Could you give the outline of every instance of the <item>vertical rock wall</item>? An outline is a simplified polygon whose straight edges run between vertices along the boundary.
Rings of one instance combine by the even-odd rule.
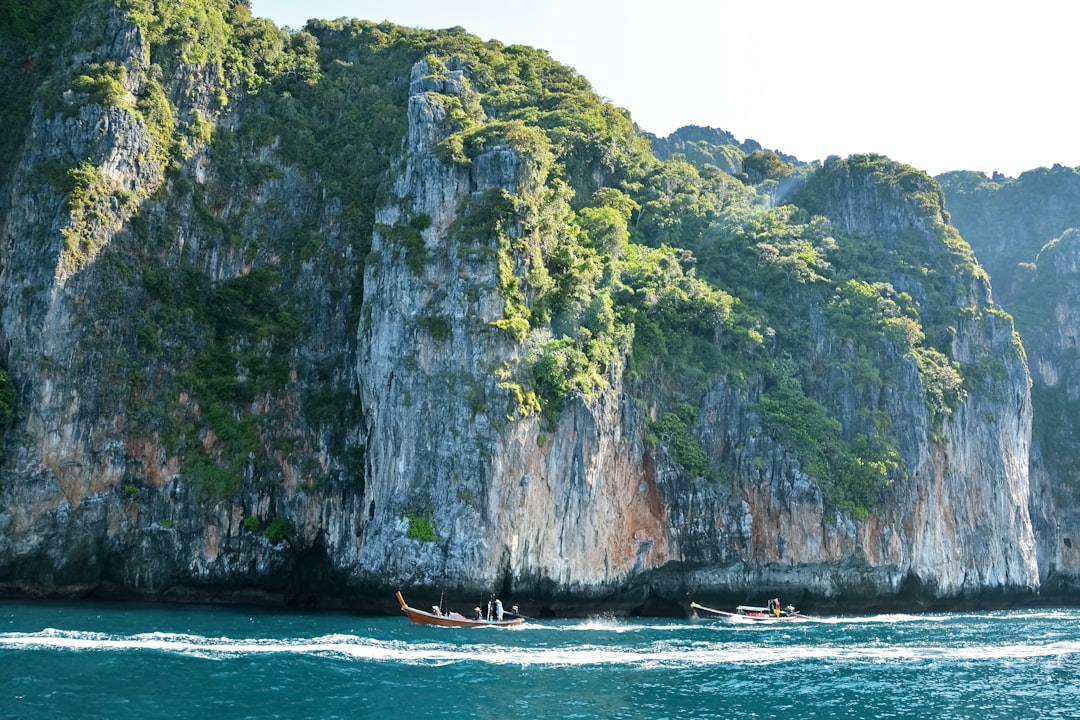
[[[1075,435],[1080,419],[1080,365],[1077,361],[1080,299],[1077,295],[1077,226],[1080,221],[1080,170],[1057,165],[1028,171],[1015,178],[968,173],[948,173],[941,176],[953,220],[990,273],[997,299],[1016,319],[1031,371],[1033,420],[1030,460],[1032,520],[1038,544],[1038,559],[1042,594],[1049,598],[1071,598],[1080,584],[1080,482],[1075,459],[1080,451]]]
[[[371,261],[365,272],[365,300],[359,343],[364,353],[357,371],[367,413],[368,502],[370,513],[357,570],[390,584],[412,584],[474,592],[500,587],[533,594],[609,594],[635,572],[666,560],[663,514],[650,478],[642,469],[641,434],[632,410],[620,405],[619,378],[611,377],[612,389],[595,397],[572,400],[554,429],[534,415],[523,418],[510,391],[500,384],[500,370],[515,366],[528,348],[493,326],[505,313],[494,261],[498,239],[462,240],[453,231],[467,201],[494,189],[521,196],[544,184],[536,165],[505,144],[493,146],[465,166],[440,160],[435,147],[449,132],[442,95],[461,93],[464,80],[459,70],[437,79],[425,62],[413,70],[404,169],[395,181],[391,201],[379,211]],[[420,270],[409,267],[408,250],[388,237],[393,229],[419,218],[431,218],[422,234],[425,262]],[[409,521],[430,523],[438,537],[434,541],[409,536]]]
[[[485,238],[461,232],[463,222],[492,195],[539,203],[550,179],[545,161],[495,139],[466,162],[448,159],[439,145],[455,127],[446,100],[467,92],[469,80],[453,61],[437,73],[422,60],[409,77],[408,128],[371,228],[342,228],[337,205],[318,178],[280,161],[272,146],[251,148],[244,161],[272,166],[274,178],[248,186],[239,181],[209,209],[169,183],[155,155],[155,135],[122,104],[83,102],[66,113],[36,106],[21,157],[11,174],[0,296],[4,361],[18,389],[21,416],[9,434],[0,493],[0,585],[28,593],[100,591],[191,599],[386,598],[395,586],[474,597],[494,590],[537,599],[556,609],[591,603],[635,609],[654,597],[681,604],[687,591],[747,595],[768,587],[823,598],[887,599],[914,588],[930,599],[1031,592],[1039,583],[1028,493],[1031,408],[1026,369],[1009,320],[996,312],[981,278],[960,278],[948,295],[949,349],[974,378],[955,412],[937,429],[927,408],[917,361],[883,341],[878,363],[891,379],[882,391],[866,392],[837,370],[816,387],[849,433],[857,430],[851,409],[867,402],[893,419],[908,476],[888,489],[881,511],[861,521],[829,509],[794,452],[767,435],[755,405],[763,392],[761,377],[742,387],[722,379],[704,396],[694,431],[722,477],[714,481],[688,477],[660,442],[649,442],[649,412],[623,391],[618,360],[598,393],[568,397],[557,421],[540,418],[515,394],[514,375],[542,331],[520,341],[496,325],[508,312],[500,286],[500,232],[540,254],[543,240],[519,218]],[[160,433],[133,425],[129,411],[154,382],[170,387],[171,357],[128,368],[138,329],[127,318],[147,293],[116,282],[137,261],[191,267],[218,284],[270,266],[298,297],[305,330],[289,353],[290,380],[279,394],[254,399],[250,413],[271,419],[262,431],[271,456],[246,458],[239,490],[224,499],[203,498]],[[915,210],[905,189],[837,173],[825,202],[827,215],[846,232],[874,235],[888,245],[915,240],[935,258],[956,251],[943,216]],[[83,29],[105,40],[74,37],[65,79],[91,59],[123,64],[132,97],[147,89],[147,48],[134,23],[116,8]],[[189,68],[167,83],[181,115],[199,110],[235,130],[258,103],[211,114],[212,71]],[[41,178],[43,168],[76,166],[89,158],[99,211],[77,218],[62,189]],[[315,426],[303,409],[327,385],[356,398],[362,417],[334,417],[343,427]],[[177,172],[198,188],[226,172],[211,152],[196,146]],[[280,251],[300,235],[300,221],[315,229],[320,253],[289,266]],[[820,323],[821,308],[807,307],[822,361],[844,355]],[[247,526],[276,516],[289,520],[288,538],[272,540]],[[151,399],[174,412],[209,412],[181,392]],[[362,269],[363,299],[358,322],[345,307]],[[526,274],[530,253],[512,245],[509,259],[519,280]],[[245,252],[211,229],[216,222],[234,229],[251,250]],[[371,233],[371,252],[361,259],[345,235]],[[1042,550],[1049,563],[1072,563],[1065,543]],[[926,302],[918,276],[890,282]],[[206,431],[197,440],[209,456],[223,440]],[[130,232],[136,207],[153,243]],[[344,455],[363,447],[362,470],[348,469]],[[1056,516],[1046,510],[1037,523],[1047,528]]]

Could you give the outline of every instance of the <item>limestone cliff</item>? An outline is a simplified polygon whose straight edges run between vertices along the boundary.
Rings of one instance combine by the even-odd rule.
[[[1040,568],[1047,592],[1068,594],[1080,586],[1080,477],[1075,460],[1080,449],[1077,442],[1077,426],[1080,421],[1080,307],[1080,230],[1070,229],[1041,249],[1026,288],[1019,281],[1017,290],[1043,298],[1023,337],[1031,360],[1034,403],[1038,413],[1033,429],[1032,464],[1033,495],[1032,516],[1037,525],[1040,542]]]
[[[921,371],[915,357],[883,339],[876,359],[877,372],[890,378],[886,387],[866,388],[842,369],[849,349],[822,328],[820,308],[806,307],[805,322],[818,327],[817,362],[835,368],[819,386],[818,396],[831,398],[837,415],[853,435],[857,408],[875,408],[890,419],[907,474],[891,484],[883,511],[861,521],[828,510],[817,487],[789,451],[764,435],[752,401],[762,392],[759,385],[745,391],[720,383],[704,398],[702,433],[718,464],[731,466],[735,480],[729,492],[698,483],[691,494],[674,477],[665,498],[682,559],[692,561],[691,584],[747,590],[765,585],[791,592],[809,588],[818,597],[890,596],[927,587],[932,598],[1032,592],[1039,585],[1032,528],[1027,512],[1031,409],[1026,368],[1010,319],[992,305],[984,275],[963,268],[964,245],[944,222],[939,202],[928,205],[876,177],[871,163],[832,161],[821,173],[824,212],[850,234],[871,234],[889,248],[906,243],[912,253],[955,257],[957,277],[948,278],[949,352],[962,366],[995,368],[976,379],[938,432],[924,399],[931,377]],[[928,303],[933,282],[916,263],[888,280]],[[923,176],[920,189],[933,193],[935,184]]]
[[[948,173],[941,178],[954,222],[970,240],[981,261],[991,270],[996,293],[1007,310],[1015,315],[1031,367],[1034,416],[1031,459],[1032,496],[1031,513],[1039,543],[1039,567],[1045,595],[1069,596],[1080,581],[1080,555],[1076,554],[1080,525],[1076,458],[1080,450],[1076,437],[1080,413],[1076,352],[1080,321],[1080,300],[1076,293],[1077,253],[1076,227],[1080,226],[1080,171],[1057,166],[1029,171],[1016,178],[990,177],[977,173]]]
[[[1032,263],[1043,246],[1070,228],[1080,226],[1080,172],[1074,168],[1055,166],[1030,170],[1013,179],[996,175],[992,178],[977,172],[950,172],[939,176],[947,198],[946,204],[952,220],[975,250],[994,282],[995,295],[1001,304],[1009,308],[1015,299],[1021,300],[1010,311],[1019,314],[1023,320],[1023,298],[1017,298],[1016,281],[1024,281],[1025,265]]]
[[[1040,586],[1028,475],[1032,414],[1027,368],[1009,316],[994,305],[986,278],[943,211],[940,188],[927,176],[873,155],[802,167],[789,205],[775,206],[777,179],[760,182],[654,158],[624,112],[597,98],[585,80],[539,51],[479,41],[456,30],[435,33],[353,21],[317,22],[292,35],[251,17],[244,3],[204,0],[197,15],[176,15],[169,3],[89,3],[21,120],[23,140],[4,168],[0,288],[3,365],[17,393],[0,479],[0,585],[9,592],[380,606],[399,588],[470,600],[495,592],[556,611],[677,609],[687,595],[750,598],[764,591],[830,604],[1031,596]]]
[[[650,478],[644,473],[641,422],[622,396],[616,367],[608,390],[594,398],[574,397],[553,429],[546,429],[539,415],[523,413],[505,383],[499,383],[500,370],[517,364],[527,349],[493,327],[505,314],[495,262],[498,237],[464,237],[453,228],[467,204],[496,189],[518,197],[539,194],[547,181],[542,159],[522,154],[503,141],[491,145],[465,165],[442,162],[435,150],[449,132],[445,96],[458,97],[467,83],[459,69],[438,80],[424,61],[413,67],[403,168],[395,179],[389,203],[377,212],[371,261],[365,269],[365,301],[358,342],[363,349],[357,371],[366,410],[370,511],[357,568],[371,581],[475,592],[481,587],[537,595],[608,596],[632,576],[667,561],[663,514]],[[431,219],[422,234],[425,262],[419,273],[409,266],[404,252],[387,238],[390,231],[420,217]],[[526,220],[516,219],[506,230],[529,244],[545,242]],[[431,523],[435,541],[408,537],[409,522]],[[531,251],[525,249],[511,262],[523,268]]]
[[[741,172],[742,161],[748,155],[762,148],[760,144],[753,140],[740,141],[731,134],[721,130],[696,126],[684,126],[665,138],[650,136],[651,145],[658,158],[669,159],[678,152],[694,164],[710,164],[734,175]]]

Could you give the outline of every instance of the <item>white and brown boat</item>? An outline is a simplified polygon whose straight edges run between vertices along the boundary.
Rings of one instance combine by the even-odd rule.
[[[737,621],[744,620],[762,622],[809,619],[791,606],[781,609],[778,600],[770,600],[767,607],[740,605],[736,607],[735,612],[731,612],[710,608],[694,602],[690,603],[692,617],[696,618],[700,617],[699,611],[707,617]]]
[[[525,618],[520,616],[507,618],[501,620],[480,618],[470,619],[456,612],[442,612],[436,606],[429,612],[410,607],[403,598],[401,592],[397,591],[396,595],[402,610],[412,622],[417,624],[450,627],[503,627],[519,625],[525,623]]]

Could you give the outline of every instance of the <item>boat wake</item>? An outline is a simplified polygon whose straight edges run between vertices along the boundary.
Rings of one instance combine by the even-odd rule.
[[[0,649],[47,650],[81,652],[156,652],[219,660],[248,656],[285,654],[345,658],[361,661],[429,665],[472,663],[526,666],[571,666],[604,665],[677,667],[731,665],[769,665],[807,661],[863,663],[916,663],[930,661],[965,661],[1053,658],[1080,660],[1080,641],[1063,641],[1044,644],[1019,643],[988,647],[983,644],[955,647],[933,644],[903,645],[870,645],[803,643],[779,646],[751,642],[659,641],[640,647],[575,643],[560,647],[515,646],[495,643],[462,644],[427,642],[386,641],[346,634],[292,639],[228,638],[157,632],[126,635],[47,629],[36,633],[0,633]]]
[[[827,624],[888,624],[911,623],[930,623],[947,622],[956,618],[948,615],[886,613],[877,615],[855,616],[828,616],[808,618],[816,622]]]

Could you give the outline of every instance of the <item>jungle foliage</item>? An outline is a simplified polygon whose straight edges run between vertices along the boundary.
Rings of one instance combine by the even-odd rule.
[[[879,156],[858,156],[823,167],[800,167],[775,153],[729,147],[710,150],[705,139],[692,139],[696,152],[658,160],[625,111],[598,97],[586,79],[540,50],[478,39],[460,28],[432,31],[357,20],[314,21],[292,33],[252,16],[246,3],[228,0],[117,0],[147,37],[154,72],[135,110],[157,130],[158,149],[172,165],[174,193],[185,195],[212,237],[236,243],[237,229],[218,219],[228,201],[292,168],[322,182],[358,258],[368,257],[374,229],[403,252],[410,270],[421,275],[429,262],[420,237],[432,220],[426,217],[375,228],[375,210],[385,204],[406,129],[410,72],[421,61],[433,80],[461,77],[458,91],[438,93],[449,120],[437,150],[442,161],[465,166],[493,147],[511,147],[533,173],[527,187],[472,196],[451,232],[491,254],[507,311],[494,327],[526,350],[501,379],[523,415],[538,410],[554,424],[568,398],[598,394],[615,373],[656,418],[651,434],[691,478],[729,478],[738,458],[709,458],[695,436],[701,399],[722,379],[750,393],[766,433],[794,451],[831,506],[861,517],[876,506],[883,488],[905,473],[894,438],[875,403],[898,357],[917,357],[932,414],[939,421],[956,407],[963,390],[960,368],[947,354],[956,319],[952,296],[980,272],[965,245],[944,221],[940,186],[923,174]],[[136,409],[136,417],[191,454],[191,472],[211,496],[235,493],[248,457],[265,441],[265,419],[255,409],[261,399],[283,392],[296,368],[288,352],[303,331],[288,270],[257,268],[235,280],[212,279],[203,268],[144,269],[140,276],[148,304],[140,352],[174,354],[177,384],[191,403],[161,411],[149,403]],[[849,175],[867,179],[884,197],[926,220],[929,231],[891,239],[844,233],[829,218],[831,189]],[[183,68],[207,68],[214,83],[214,112],[242,105],[241,122],[220,127],[199,113],[181,113],[159,83]],[[74,80],[86,103],[129,103],[119,89],[125,68],[102,65]],[[219,172],[208,185],[196,184],[177,170],[185,159],[205,145]],[[318,255],[319,241],[311,231],[272,251],[300,264]],[[839,366],[860,402],[853,417],[833,403]],[[421,327],[438,343],[450,336],[447,322],[433,315]],[[410,535],[429,541],[437,535],[418,514],[410,517]],[[218,456],[204,457],[198,439],[210,427],[220,443]],[[343,299],[355,324],[362,289],[358,278]],[[20,14],[8,34],[25,41],[36,26]],[[802,182],[802,192],[781,203],[776,189],[789,179]],[[239,248],[253,257],[266,247]]]
[[[1032,462],[1054,478],[1058,507],[1074,506],[1080,493],[1080,476],[1076,469],[1080,416],[1074,383],[1080,363],[1076,348],[1068,343],[1069,317],[1080,304],[1075,266],[1080,224],[1080,168],[1056,165],[1026,171],[1015,177],[969,171],[948,172],[938,177],[946,194],[952,220],[984,262],[993,280],[994,299],[1011,314],[1028,353],[1041,359],[1037,364],[1052,371],[1040,371],[1032,364]]]
[[[15,393],[8,373],[4,370],[0,369],[0,432],[13,420],[15,413]],[[0,459],[3,459],[3,450],[0,446]]]

